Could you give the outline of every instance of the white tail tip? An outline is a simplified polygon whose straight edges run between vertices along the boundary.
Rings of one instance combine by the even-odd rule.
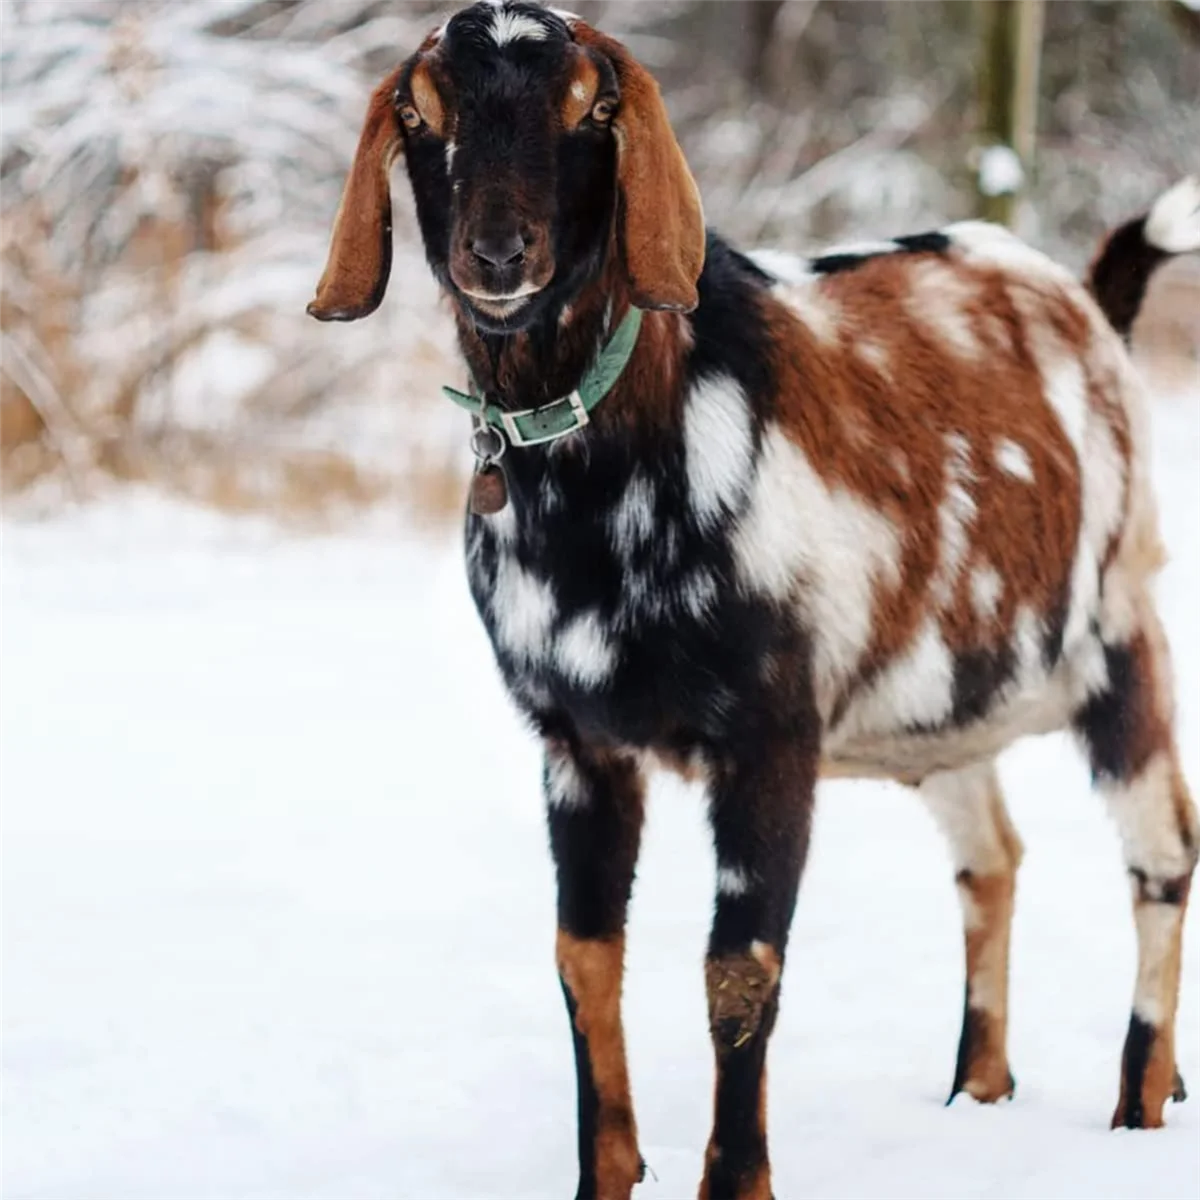
[[[1200,250],[1200,177],[1188,176],[1167,191],[1155,202],[1146,220],[1144,236],[1147,242],[1168,253],[1175,254]]]

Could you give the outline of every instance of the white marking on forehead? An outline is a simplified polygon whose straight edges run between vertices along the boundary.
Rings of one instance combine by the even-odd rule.
[[[577,100],[582,101],[588,98],[588,90],[584,83],[578,79],[571,83],[570,91],[572,96]]]
[[[546,642],[557,609],[551,585],[522,568],[511,555],[503,555],[498,565],[495,590],[491,599],[498,637],[506,649],[516,657],[528,659],[540,658],[545,652]]]
[[[495,44],[501,47],[510,42],[521,40],[546,40],[547,30],[541,22],[527,14],[511,12],[503,8],[499,8],[493,13],[490,33]]]
[[[572,759],[565,756],[554,755],[547,758],[545,770],[545,795],[548,806],[562,810],[576,810],[588,806],[589,797],[586,785]]]
[[[750,889],[750,883],[749,879],[744,871],[736,867],[723,866],[718,869],[716,881],[718,894],[728,897],[738,897],[746,894]]]
[[[997,441],[995,448],[995,460],[1000,469],[1011,475],[1031,483],[1034,482],[1034,471],[1028,451],[1020,444],[1009,438],[1002,438]]]
[[[983,619],[990,619],[995,616],[1004,588],[1003,579],[997,571],[989,565],[984,564],[976,567],[972,572],[970,580],[971,596],[976,613]]]
[[[690,391],[685,408],[685,442],[686,464],[692,506],[701,524],[710,526],[725,511],[735,508],[747,486],[753,450],[750,412],[741,386],[727,375],[701,381]]]
[[[597,685],[610,675],[616,664],[617,654],[596,612],[590,610],[573,619],[560,633],[557,642],[557,663],[568,679],[583,685]]]

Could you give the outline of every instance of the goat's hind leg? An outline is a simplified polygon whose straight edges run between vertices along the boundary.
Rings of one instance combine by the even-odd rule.
[[[1015,1084],[1009,1068],[1006,1049],[1009,950],[1016,873],[1022,854],[1022,846],[1006,810],[993,761],[929,776],[920,785],[919,794],[949,842],[963,916],[966,956],[964,1013],[954,1078],[948,1102],[964,1091],[980,1102],[992,1102],[1012,1096]]]
[[[1106,646],[1107,684],[1077,713],[1074,724],[1087,749],[1096,783],[1116,821],[1132,888],[1139,960],[1131,1016],[1122,1059],[1120,1094],[1111,1125],[1132,1128],[1162,1126],[1165,1100],[1185,1098],[1174,1055],[1174,1030],[1179,988],[1182,928],[1198,844],[1198,817],[1180,768],[1172,731],[1173,701],[1167,650],[1156,618],[1147,609],[1134,633],[1126,640]]]
[[[558,927],[555,955],[572,1028],[577,1078],[579,1180],[577,1200],[627,1200],[643,1173],[629,1084],[621,1014],[625,922],[643,823],[643,780],[633,760],[612,753],[596,753],[572,741],[547,740],[545,785],[551,846],[558,876]]]

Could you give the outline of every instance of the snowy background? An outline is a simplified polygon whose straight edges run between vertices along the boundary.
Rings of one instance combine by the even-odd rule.
[[[462,421],[434,402],[436,384],[452,380],[450,332],[414,243],[401,237],[389,300],[369,323],[323,328],[303,317],[369,84],[436,22],[440,6],[365,0],[3,0],[3,152],[0,156],[0,447],[6,510],[1,530],[0,785],[3,803],[3,1195],[11,1200],[455,1200],[561,1197],[574,1189],[574,1083],[570,1039],[553,965],[553,880],[540,809],[537,750],[508,708],[468,601],[453,515],[461,507]],[[1019,882],[1012,979],[1013,1104],[945,1108],[961,1017],[961,930],[950,865],[931,821],[903,790],[878,784],[822,784],[771,1059],[771,1133],[778,1196],[1100,1200],[1200,1197],[1200,1097],[1171,1109],[1161,1133],[1108,1132],[1134,972],[1133,922],[1116,838],[1073,747],[1050,737],[1012,751],[1002,770],[1027,855]],[[661,76],[711,214],[738,239],[804,248],[831,238],[903,232],[967,212],[972,44],[958,4],[719,4],[578,4],[628,39]],[[1138,208],[1195,161],[1200,58],[1156,4],[1048,5],[1041,174],[1023,219],[1030,237],[1079,267],[1105,224]],[[698,794],[668,779],[655,786],[630,927],[626,1022],[650,1199],[693,1195],[710,1116],[711,1072],[701,973],[714,870]],[[1179,730],[1188,780],[1200,788],[1200,372],[1199,263],[1162,280],[1138,335],[1155,383],[1155,465],[1171,559],[1159,591],[1179,671]],[[1200,924],[1188,923],[1178,1054],[1183,1077],[1200,1093]],[[397,186],[398,230],[410,203]]]

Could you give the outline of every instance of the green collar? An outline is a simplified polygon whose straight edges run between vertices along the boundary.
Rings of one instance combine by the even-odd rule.
[[[512,445],[520,447],[552,441],[583,428],[589,422],[589,415],[612,389],[628,363],[636,344],[643,314],[640,309],[631,307],[611,338],[585,373],[576,391],[541,407],[514,412],[504,411],[495,406],[485,406],[479,397],[444,386],[442,390],[448,398],[477,416],[481,415],[492,428],[502,431]]]

